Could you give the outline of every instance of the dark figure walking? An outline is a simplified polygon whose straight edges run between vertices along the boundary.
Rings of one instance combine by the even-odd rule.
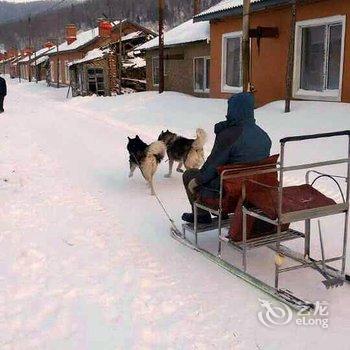
[[[7,88],[5,79],[0,76],[0,113],[3,113],[4,111],[3,105],[4,103],[4,99],[7,94]]]
[[[226,120],[215,125],[215,129],[216,139],[211,153],[204,165],[200,170],[189,170],[184,173],[183,178],[185,188],[192,207],[199,193],[203,197],[209,198],[214,201],[219,199],[220,179],[217,169],[220,166],[228,164],[256,162],[268,157],[270,155],[271,141],[266,132],[256,125],[254,115],[254,96],[250,93],[240,93],[231,97],[228,103],[228,112]],[[209,213],[203,210],[198,210],[198,223],[211,223],[211,217]],[[193,213],[185,213],[182,217],[184,221],[193,223],[194,219]]]

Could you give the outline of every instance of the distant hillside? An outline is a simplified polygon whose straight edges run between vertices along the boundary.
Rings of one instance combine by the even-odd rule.
[[[113,19],[126,18],[149,27],[152,29],[157,29],[158,12],[157,7],[158,1],[154,0],[87,0],[83,1],[79,0],[54,0],[48,1],[27,2],[27,4],[17,3],[0,2],[0,43],[4,43],[7,48],[14,46],[20,48],[28,45],[30,35],[32,41],[32,45],[38,47],[49,38],[55,38],[64,39],[64,29],[66,24],[75,23],[79,29],[87,29],[96,26],[97,20],[105,15]],[[193,0],[165,0],[166,4],[165,15],[166,28],[170,28],[192,17],[193,11]],[[18,5],[20,10],[16,15],[17,19],[13,21],[2,23],[4,17],[2,12],[5,8],[13,14]],[[221,0],[202,0],[202,7],[203,9],[219,2]],[[28,24],[28,14],[33,13],[30,25]],[[50,9],[54,4],[54,9]]]
[[[51,0],[47,1],[39,0],[35,1],[26,3],[21,2],[17,3],[5,1],[0,1],[0,24],[7,22],[15,21],[26,17],[30,14],[37,14],[47,10],[51,8],[56,8],[62,6],[66,1],[63,2],[59,0]]]

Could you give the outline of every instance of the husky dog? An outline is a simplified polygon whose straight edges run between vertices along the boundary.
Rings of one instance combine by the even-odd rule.
[[[139,168],[143,176],[148,183],[151,189],[151,194],[155,195],[153,178],[155,173],[157,169],[158,164],[162,161],[165,156],[166,148],[165,144],[159,140],[148,145],[142,141],[138,135],[133,139],[128,136],[128,140],[127,149],[130,156],[129,160],[130,166],[130,170],[129,177],[132,177],[134,172],[137,167]]]
[[[204,161],[204,152],[203,148],[207,138],[206,132],[202,129],[198,128],[196,131],[196,139],[189,139],[178,135],[167,130],[159,135],[158,140],[164,142],[167,148],[167,153],[169,160],[169,172],[164,177],[171,177],[174,161],[178,162],[177,171],[179,172],[183,172],[182,167],[184,165],[186,169],[199,169],[203,165]]]

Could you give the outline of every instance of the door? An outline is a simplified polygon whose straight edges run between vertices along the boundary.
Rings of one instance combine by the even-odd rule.
[[[95,94],[99,96],[103,96],[106,94],[105,93],[104,72],[102,68],[90,68],[87,70],[88,76],[88,90],[89,94]]]

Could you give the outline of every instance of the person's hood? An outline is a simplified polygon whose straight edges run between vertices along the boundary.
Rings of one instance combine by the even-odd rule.
[[[229,127],[236,126],[242,126],[255,124],[254,111],[254,95],[250,93],[239,93],[232,96],[228,101],[228,112],[226,118],[228,120],[216,124],[215,129],[215,133],[218,133],[224,129]]]

